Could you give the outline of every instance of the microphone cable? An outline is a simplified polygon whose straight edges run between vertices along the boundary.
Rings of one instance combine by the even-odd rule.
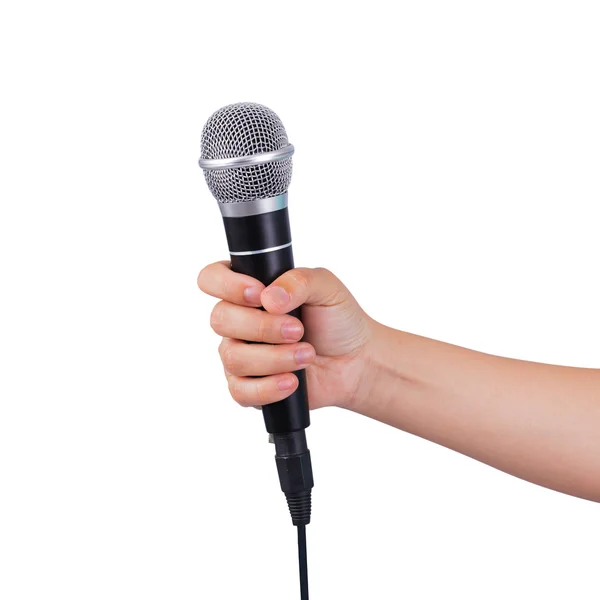
[[[311,493],[313,485],[313,476],[310,452],[307,446],[305,430],[301,430],[283,434],[272,434],[269,439],[275,446],[276,453],[275,457],[281,488],[285,495],[293,525],[297,527],[299,570],[300,580],[301,600],[309,600],[308,583],[306,527],[311,521]]]
[[[306,525],[297,525],[298,535],[298,549],[299,563],[300,585],[301,600],[309,600],[308,579],[307,551],[306,530]]]

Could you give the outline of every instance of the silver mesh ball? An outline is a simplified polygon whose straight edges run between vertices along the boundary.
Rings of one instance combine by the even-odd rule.
[[[289,144],[284,126],[278,116],[265,106],[255,103],[236,103],[224,107],[216,111],[208,120],[203,129],[201,141],[201,159],[220,159],[247,156],[278,150]],[[218,201],[224,203],[245,202],[277,196],[287,191],[291,180],[292,168],[292,157],[286,159],[253,166],[203,171],[210,190]]]

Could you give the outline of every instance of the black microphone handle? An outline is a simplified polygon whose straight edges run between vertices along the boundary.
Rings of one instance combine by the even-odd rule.
[[[256,215],[240,217],[223,217],[231,258],[231,267],[233,271],[254,277],[265,285],[269,285],[282,274],[294,267],[288,209],[284,208],[279,210]],[[267,432],[275,434],[282,434],[302,430],[310,425],[306,379],[305,370],[295,371],[299,381],[299,387],[286,399],[264,406],[262,410]],[[289,314],[301,319],[301,309],[297,308]]]

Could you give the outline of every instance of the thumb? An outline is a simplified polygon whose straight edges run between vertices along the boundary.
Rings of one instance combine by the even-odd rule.
[[[269,313],[278,314],[288,313],[302,304],[321,306],[330,306],[344,302],[350,298],[350,293],[341,281],[327,269],[321,268],[310,269],[306,268],[295,268],[278,277],[274,282],[262,291],[261,298],[262,305]]]

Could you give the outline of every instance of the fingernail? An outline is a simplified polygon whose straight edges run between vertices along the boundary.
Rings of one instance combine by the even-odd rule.
[[[261,297],[262,288],[256,287],[249,287],[245,288],[243,293],[244,299],[248,304],[261,305],[260,295]]]
[[[284,391],[290,390],[294,388],[295,386],[295,382],[293,378],[289,377],[279,380],[278,385],[279,390]]]
[[[290,323],[282,325],[282,338],[289,340],[296,340],[300,338],[302,334],[302,326],[298,324]]]
[[[290,295],[282,287],[276,286],[267,289],[267,293],[268,293],[271,300],[276,306],[280,308],[284,308],[288,303],[290,299]]]
[[[296,361],[299,365],[309,364],[313,360],[314,353],[313,349],[309,347],[303,347],[296,350],[294,357]]]

